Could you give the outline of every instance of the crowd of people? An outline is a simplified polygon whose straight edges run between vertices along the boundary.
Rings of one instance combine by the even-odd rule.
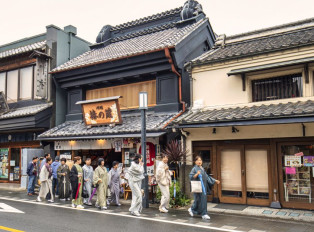
[[[38,168],[38,157],[34,157],[28,166],[27,173],[29,177],[28,190],[28,196],[36,195],[34,190],[37,176],[39,180],[40,187],[37,199],[40,202],[45,199],[52,203],[57,196],[61,201],[70,201],[72,198],[72,208],[84,209],[84,205],[92,206],[92,197],[96,194],[96,199],[95,207],[105,211],[109,205],[113,205],[120,206],[120,194],[122,187],[121,180],[127,181],[132,193],[132,201],[129,210],[132,215],[136,216],[140,216],[142,211],[142,203],[144,192],[142,188],[142,182],[144,178],[144,169],[141,154],[135,154],[130,167],[123,177],[119,167],[119,162],[114,161],[112,165],[112,169],[108,172],[103,158],[98,158],[98,167],[94,170],[91,164],[91,159],[87,158],[83,167],[81,166],[82,160],[80,156],[74,157],[74,163],[70,169],[65,158],[60,159],[57,155],[53,163],[48,153],[41,162]],[[192,207],[188,209],[190,216],[199,215],[206,220],[210,219],[207,210],[207,196],[210,192],[210,190],[215,183],[221,183],[208,175],[202,166],[202,157],[198,156],[195,159],[195,165],[191,171],[189,176],[191,181],[200,181],[203,190],[194,193],[194,201]],[[156,178],[161,194],[161,199],[159,209],[160,213],[168,213],[170,198],[170,187],[172,182],[171,173],[169,169],[167,156],[163,154],[162,159],[156,170]],[[110,202],[107,198],[107,190],[110,194]]]

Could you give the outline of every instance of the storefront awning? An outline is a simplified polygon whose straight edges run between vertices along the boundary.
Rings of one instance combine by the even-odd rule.
[[[100,139],[119,138],[140,138],[141,136],[140,132],[135,134],[114,134],[91,136],[79,136],[63,137],[59,137],[43,138],[39,139],[43,141],[48,141],[73,140],[87,140]],[[156,138],[161,136],[165,134],[167,132],[154,132],[150,133],[146,133],[146,137],[151,138]]]

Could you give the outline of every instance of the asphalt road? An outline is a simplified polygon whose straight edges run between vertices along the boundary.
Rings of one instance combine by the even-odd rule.
[[[82,210],[72,209],[69,204],[58,203],[58,202],[51,204],[35,202],[35,198],[25,199],[14,198],[9,200],[4,200],[5,198],[0,197],[0,204],[3,203],[24,212],[25,213],[6,212],[0,211],[0,231],[11,231],[16,232],[20,231],[39,232],[57,232],[61,231],[72,232],[96,232],[101,231],[122,232],[178,231],[176,232],[195,231],[201,232],[206,231],[217,231],[236,232],[240,231],[251,232],[277,231],[284,232],[310,232],[314,231],[314,227],[309,224],[284,221],[275,221],[259,218],[227,215],[211,214],[211,221],[205,221],[198,217],[191,218],[185,211],[171,211],[167,214],[161,214],[153,208],[144,210],[142,217],[137,218],[129,214],[127,205],[120,207],[110,207],[108,211],[103,211],[93,208],[89,208]],[[14,229],[12,230],[1,229],[1,226]]]

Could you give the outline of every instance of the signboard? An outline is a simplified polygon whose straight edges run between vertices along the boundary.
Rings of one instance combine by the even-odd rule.
[[[304,156],[303,160],[304,162],[304,166],[309,166],[310,167],[314,166],[314,156]]]
[[[300,167],[302,166],[301,157],[301,156],[300,156],[289,155],[285,156],[285,166],[288,167]]]
[[[85,123],[88,126],[106,125],[109,124],[121,124],[122,122],[120,110],[118,100],[121,97],[113,97],[111,98],[107,98],[92,100],[85,101],[81,102],[77,102],[76,104],[81,104]]]
[[[1,90],[0,95],[0,114],[5,113],[9,111],[9,108],[4,94]]]

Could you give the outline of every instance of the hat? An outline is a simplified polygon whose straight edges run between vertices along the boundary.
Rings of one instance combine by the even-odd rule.
[[[57,155],[55,158],[55,161],[59,161],[60,159],[59,155],[58,157]]]

